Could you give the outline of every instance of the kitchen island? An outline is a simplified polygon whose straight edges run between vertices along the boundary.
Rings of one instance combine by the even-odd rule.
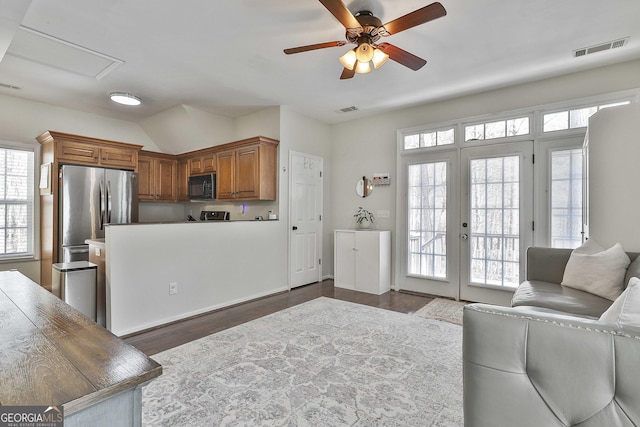
[[[62,407],[64,411],[64,426],[141,426],[141,387],[161,374],[163,368],[157,363],[89,319],[17,271],[0,272],[0,406],[20,406],[29,405]]]

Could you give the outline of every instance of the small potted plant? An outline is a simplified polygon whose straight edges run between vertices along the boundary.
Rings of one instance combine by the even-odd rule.
[[[374,217],[372,213],[363,207],[359,207],[358,210],[354,216],[356,218],[356,222],[359,228],[364,229],[368,229],[374,221]]]

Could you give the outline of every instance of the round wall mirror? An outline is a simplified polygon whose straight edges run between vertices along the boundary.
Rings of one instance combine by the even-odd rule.
[[[356,185],[356,192],[359,197],[363,197],[363,198],[368,196],[372,193],[373,189],[373,185],[371,181],[372,180],[370,180],[363,176],[363,178],[358,181]]]

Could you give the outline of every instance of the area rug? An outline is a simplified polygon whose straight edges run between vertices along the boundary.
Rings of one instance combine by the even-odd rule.
[[[436,298],[414,313],[417,316],[449,322],[459,325],[463,325],[463,307],[468,303],[466,302],[440,298]]]
[[[462,328],[453,324],[322,297],[212,335],[153,356],[163,367],[163,375],[143,388],[143,426],[463,426],[461,360]]]

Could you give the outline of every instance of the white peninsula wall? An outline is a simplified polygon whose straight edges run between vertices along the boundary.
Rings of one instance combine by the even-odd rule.
[[[117,335],[122,336],[234,304],[287,290],[286,225],[284,221],[233,221],[160,224],[133,224],[108,226],[106,238],[106,266],[107,328]],[[177,294],[170,294],[170,283],[177,283]]]

